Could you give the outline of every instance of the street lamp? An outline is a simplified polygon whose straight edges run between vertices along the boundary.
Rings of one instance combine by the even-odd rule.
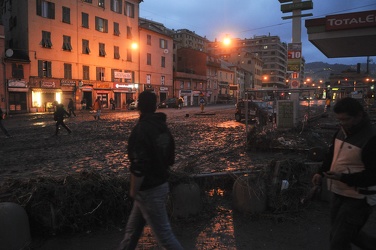
[[[138,57],[138,81],[137,85],[135,82],[135,87],[137,90],[137,98],[138,98],[140,87],[140,75],[141,77],[140,70],[141,70],[140,53],[139,44],[137,42],[133,42],[131,45],[132,50],[133,50],[137,51]]]

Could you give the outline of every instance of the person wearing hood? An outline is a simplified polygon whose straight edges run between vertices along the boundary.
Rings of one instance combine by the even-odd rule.
[[[157,98],[155,94],[149,91],[144,91],[139,95],[139,99],[138,107],[140,114],[139,120],[131,132],[128,142],[128,157],[130,161],[130,170],[131,174],[129,195],[133,200],[133,206],[126,226],[124,239],[122,240],[118,249],[135,249],[146,223],[150,226],[159,244],[166,249],[176,250],[183,249],[173,233],[169,220],[166,207],[166,202],[169,191],[169,185],[168,181],[169,173],[169,168],[174,164],[175,158],[175,143],[171,133],[166,123],[167,117],[164,113],[156,113],[157,103]]]
[[[376,203],[376,128],[371,123],[369,118],[362,105],[355,99],[346,97],[337,101],[333,108],[336,118],[340,123],[340,129],[335,133],[332,144],[319,172],[313,176],[312,181],[314,185],[321,185],[322,177],[326,177],[329,190],[333,193],[330,212],[331,221],[330,242],[330,250],[346,250],[351,249],[351,243],[357,246],[361,249],[376,249],[376,238],[365,233],[362,229],[372,212],[372,208]]]

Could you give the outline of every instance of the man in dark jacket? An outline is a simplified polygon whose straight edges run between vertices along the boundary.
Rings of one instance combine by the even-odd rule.
[[[69,117],[71,117],[72,113],[76,118],[76,115],[74,111],[74,103],[72,98],[69,98],[68,109],[69,113]]]
[[[351,249],[352,243],[363,249],[376,249],[376,237],[368,235],[362,230],[372,211],[372,206],[376,204],[376,129],[371,123],[361,104],[357,100],[347,97],[338,101],[335,105],[333,109],[337,119],[340,123],[341,129],[335,134],[333,144],[330,148],[327,159],[325,160],[319,173],[314,175],[312,181],[314,185],[320,185],[323,176],[327,177],[328,188],[333,194],[331,209],[331,221],[330,244],[331,250],[346,250]]]
[[[69,116],[69,114],[64,108],[63,104],[59,104],[56,106],[56,110],[54,113],[54,119],[56,122],[56,126],[55,135],[57,136],[59,131],[59,127],[60,125],[65,128],[68,132],[70,135],[71,133],[71,131],[68,126],[66,126],[64,122],[64,118],[65,116]]]
[[[131,163],[130,168],[131,175],[130,190],[130,197],[134,199],[133,207],[129,218],[127,224],[124,237],[118,249],[135,249],[146,223],[150,226],[160,245],[166,249],[177,250],[183,249],[173,234],[169,221],[166,206],[166,201],[169,190],[169,185],[167,181],[169,173],[169,167],[174,164],[175,152],[175,145],[174,140],[166,124],[166,115],[163,113],[155,113],[157,105],[157,99],[155,94],[149,91],[144,91],[139,96],[138,108],[140,112],[140,117],[138,122],[132,131],[128,143],[128,156]]]
[[[9,133],[5,127],[4,126],[2,122],[3,118],[4,120],[5,115],[2,110],[0,106],[0,129],[2,130],[6,137],[11,137]]]

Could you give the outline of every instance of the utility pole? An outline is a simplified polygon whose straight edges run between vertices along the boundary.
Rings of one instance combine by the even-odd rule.
[[[283,20],[288,19],[292,19],[292,43],[288,44],[288,63],[287,72],[291,74],[290,89],[296,89],[300,88],[301,84],[300,76],[301,68],[302,49],[301,38],[301,17],[312,16],[311,12],[307,14],[302,14],[302,10],[309,10],[313,8],[313,3],[311,0],[302,2],[301,0],[279,0],[279,3],[285,3],[281,5],[281,9],[282,13],[292,12],[291,16],[282,17]],[[292,91],[290,98],[294,103],[294,115],[293,113],[294,121],[294,126],[297,125],[299,114],[299,92],[295,91]]]

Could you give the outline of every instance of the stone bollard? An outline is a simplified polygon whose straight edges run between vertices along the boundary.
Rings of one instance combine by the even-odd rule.
[[[0,205],[0,248],[8,250],[18,250],[27,249],[31,242],[31,238],[30,233],[28,217],[26,212],[23,207],[17,204],[9,202],[2,202]]]
[[[256,176],[239,176],[234,183],[233,188],[232,197],[233,195],[233,205],[235,209],[241,212],[250,213],[256,213],[265,211],[267,206],[267,196],[266,191],[265,182]]]
[[[182,183],[173,188],[171,192],[171,198],[172,212],[172,216],[176,218],[185,218],[191,215],[196,215],[201,211],[202,207],[201,192],[200,188],[198,184],[194,182],[190,183]]]

